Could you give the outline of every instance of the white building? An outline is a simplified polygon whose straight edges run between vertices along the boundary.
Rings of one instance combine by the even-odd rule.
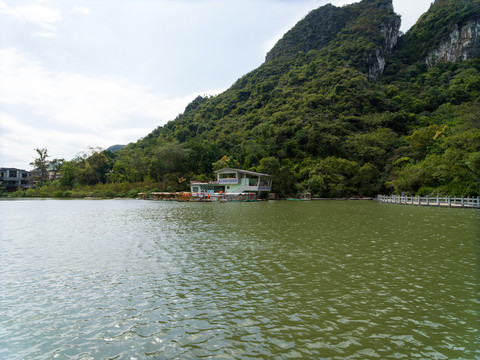
[[[273,176],[271,175],[238,169],[228,168],[224,168],[214,172],[217,176],[217,180],[209,182],[197,182],[193,181],[190,183],[191,193],[249,193],[251,192],[258,193],[266,191],[271,191]]]

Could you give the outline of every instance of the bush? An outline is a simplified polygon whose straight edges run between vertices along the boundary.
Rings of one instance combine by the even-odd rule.
[[[18,190],[10,194],[10,197],[14,197],[17,198],[21,197],[25,197],[25,191],[23,191],[20,187]]]
[[[56,198],[63,198],[64,196],[64,192],[60,190],[57,190],[59,191],[55,191],[53,194],[53,197]]]
[[[112,190],[108,190],[104,192],[104,197],[109,198],[115,198],[117,195],[117,193]]]
[[[139,193],[138,189],[131,189],[126,193],[126,197],[129,198],[136,198],[138,193]]]
[[[421,187],[420,187],[416,195],[419,196],[423,197],[426,196],[435,196],[437,195],[437,191],[433,188],[428,186],[423,186]]]

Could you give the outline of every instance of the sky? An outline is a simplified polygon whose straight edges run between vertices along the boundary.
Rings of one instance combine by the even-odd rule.
[[[266,54],[282,36],[309,12],[328,3],[339,6],[359,1],[311,0],[0,0],[0,167],[13,167],[30,170],[38,148],[47,148],[51,159],[58,158],[70,160],[94,147],[106,148],[116,144],[127,144],[145,136],[156,128],[176,118],[197,95],[216,95],[229,88],[236,80],[262,64]],[[433,0],[393,0],[395,11],[402,16],[401,31],[406,32],[429,7]]]

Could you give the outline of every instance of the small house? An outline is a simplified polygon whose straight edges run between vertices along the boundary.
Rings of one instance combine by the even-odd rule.
[[[228,168],[224,168],[214,172],[217,178],[216,181],[204,182],[197,182],[193,181],[190,183],[191,193],[224,193],[228,194],[253,193],[259,194],[261,192],[266,192],[271,191],[273,176],[271,175],[238,169]]]

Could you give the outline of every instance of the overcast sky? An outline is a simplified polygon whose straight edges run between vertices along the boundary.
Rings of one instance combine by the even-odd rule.
[[[116,144],[126,144],[147,135],[150,131],[176,117],[196,95],[216,94],[228,88],[240,77],[262,64],[266,54],[281,36],[312,10],[329,3],[338,6],[358,1],[296,0],[0,0],[0,167],[15,167],[29,170],[35,155],[35,148],[47,147],[52,158],[63,158],[69,160],[90,147],[107,147]],[[395,11],[402,16],[402,31],[406,32],[428,8],[432,0],[393,0]]]

